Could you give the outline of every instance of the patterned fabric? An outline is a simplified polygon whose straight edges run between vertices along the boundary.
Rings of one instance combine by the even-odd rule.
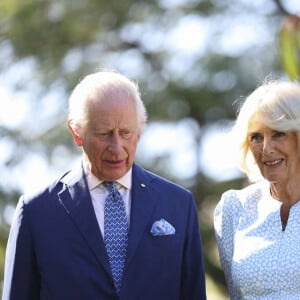
[[[175,234],[175,228],[168,222],[164,219],[163,218],[159,220],[154,222],[151,228],[151,231],[150,231],[153,236],[174,235],[172,234]]]
[[[300,299],[300,201],[293,205],[290,211],[288,222],[285,231],[282,230],[280,215],[281,202],[272,198],[269,192],[269,186],[267,182],[253,184],[239,191],[231,190],[224,193],[215,210],[215,217],[214,221],[216,236],[221,262],[227,282],[231,299]]]
[[[118,191],[115,182],[103,182],[103,185],[109,190],[109,194],[105,201],[104,214],[104,239],[106,248],[110,263],[111,269],[115,284],[116,289],[119,295],[121,285],[123,270],[125,262],[126,256],[127,247],[128,239],[128,226],[126,216],[124,203],[121,195]]]

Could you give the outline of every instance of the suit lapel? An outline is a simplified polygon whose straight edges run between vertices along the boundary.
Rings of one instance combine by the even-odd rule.
[[[103,266],[109,274],[111,273],[105,247],[103,240],[95,214],[90,195],[85,178],[83,174],[82,168],[73,170],[62,179],[63,183],[65,183],[64,188],[58,195],[63,206],[74,223],[80,232],[97,259]]]
[[[97,221],[89,192],[82,168],[78,168],[73,170],[69,173],[61,180],[64,184],[64,188],[58,195],[60,201],[77,228],[86,241],[88,246],[94,254],[99,262],[111,276],[110,267],[103,239]],[[142,168],[134,164],[133,166],[132,179],[133,177],[131,197],[132,197],[129,236],[127,258],[125,268],[130,263],[139,244],[145,232],[149,234],[150,229],[148,225],[153,211],[157,202],[157,196],[151,186],[151,181],[155,179],[150,173],[146,173]]]
[[[151,182],[154,177],[152,177],[141,168],[134,164],[133,169],[132,178],[133,176],[132,189],[132,194],[130,225],[128,247],[127,258],[126,265],[128,265],[133,257],[136,250],[145,232],[150,231],[150,228],[148,228],[149,220],[155,207],[157,202],[157,198],[154,194],[154,192],[151,188]]]

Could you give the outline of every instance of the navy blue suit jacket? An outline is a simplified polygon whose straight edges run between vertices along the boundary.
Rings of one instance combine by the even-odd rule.
[[[32,196],[22,196],[18,204],[8,240],[5,266],[3,300],[110,300],[114,299],[135,300],[199,300],[206,299],[203,259],[197,212],[192,194],[187,190],[145,170],[134,164],[132,174],[133,178],[130,228],[127,257],[120,296],[116,295],[108,259],[103,241],[93,208],[85,177],[82,168],[72,170],[46,189]],[[152,224],[163,217],[176,229],[175,235],[153,236],[150,232]]]

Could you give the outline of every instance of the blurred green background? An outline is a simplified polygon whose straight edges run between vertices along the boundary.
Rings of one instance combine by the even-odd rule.
[[[236,115],[236,100],[246,96],[267,77],[299,80],[300,65],[299,61],[300,35],[299,17],[300,1],[290,0],[230,0],[155,0],[121,0],[1,0],[0,5],[0,220],[0,281],[3,281],[3,266],[7,237],[16,202],[21,194],[45,185],[80,159],[81,153],[74,145],[66,127],[68,96],[81,77],[101,69],[114,69],[138,82],[149,113],[149,121],[138,148],[137,161],[143,166],[183,185],[193,191],[199,210],[205,257],[208,300],[228,299],[223,273],[220,267],[213,229],[213,210],[222,192],[230,188],[240,188],[248,183],[244,176],[234,167],[231,149],[225,135]]]

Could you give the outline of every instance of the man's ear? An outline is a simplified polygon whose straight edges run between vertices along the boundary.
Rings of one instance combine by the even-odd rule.
[[[79,133],[78,131],[78,127],[76,126],[75,125],[72,120],[68,120],[68,127],[70,131],[74,141],[75,142],[77,146],[82,146],[83,144],[82,138],[81,138]]]

